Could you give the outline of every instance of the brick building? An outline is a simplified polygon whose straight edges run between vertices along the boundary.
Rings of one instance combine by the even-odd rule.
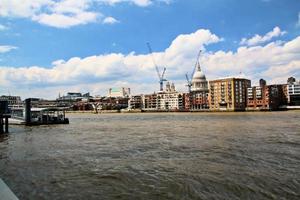
[[[247,97],[247,90],[251,85],[251,81],[247,79],[241,78],[222,78],[224,79],[220,79],[209,81],[209,90],[210,88],[209,95],[209,106],[210,110],[215,111],[242,111],[246,109]]]
[[[281,84],[267,85],[265,80],[261,79],[260,79],[259,83],[260,82],[259,86],[255,86],[247,88],[247,110],[278,110],[281,105],[285,105],[286,103],[286,84]]]

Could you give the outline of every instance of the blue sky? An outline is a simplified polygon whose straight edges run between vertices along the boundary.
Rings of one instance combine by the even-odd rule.
[[[31,95],[47,98],[55,98],[58,94],[70,91],[85,92],[89,91],[93,94],[106,95],[109,87],[131,87],[134,94],[158,91],[158,85],[154,67],[147,49],[146,42],[151,43],[158,65],[167,67],[166,75],[168,80],[173,81],[180,91],[186,91],[184,73],[192,71],[198,50],[203,49],[201,60],[203,70],[209,80],[224,76],[234,76],[241,73],[255,84],[259,78],[264,78],[270,83],[284,83],[290,75],[300,79],[300,0],[254,0],[250,1],[228,0],[97,0],[28,0],[20,2],[20,0],[0,0],[0,95],[9,93],[26,97]]]

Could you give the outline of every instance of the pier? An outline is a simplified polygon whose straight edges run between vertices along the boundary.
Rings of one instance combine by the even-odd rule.
[[[25,107],[15,108],[11,108],[11,117],[14,124],[24,125],[29,126],[40,125],[61,124],[69,124],[69,120],[65,115],[66,107],[46,107],[38,102],[34,102],[33,106],[30,98],[25,100]]]
[[[12,117],[8,114],[0,114],[0,134],[7,133],[9,132],[9,127],[8,118]]]
[[[7,133],[9,132],[9,127],[8,118],[12,117],[11,116],[9,113],[8,106],[8,101],[0,101],[0,134]]]

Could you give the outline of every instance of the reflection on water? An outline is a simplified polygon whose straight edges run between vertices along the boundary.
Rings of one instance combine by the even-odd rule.
[[[0,137],[0,177],[7,183],[20,199],[279,199],[299,199],[300,177],[300,112],[269,112],[265,113],[192,113],[136,114],[77,114],[69,115],[71,125],[63,125],[32,127],[12,126],[9,135]]]

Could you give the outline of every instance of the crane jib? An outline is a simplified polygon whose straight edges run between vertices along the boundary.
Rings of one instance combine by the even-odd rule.
[[[155,61],[153,53],[151,46],[149,42],[148,42],[146,43],[150,54],[152,59],[152,61],[154,65],[159,79],[160,87],[160,91],[163,91],[163,82],[166,81],[168,80],[164,79],[166,69],[165,66],[161,75],[158,67]]]

